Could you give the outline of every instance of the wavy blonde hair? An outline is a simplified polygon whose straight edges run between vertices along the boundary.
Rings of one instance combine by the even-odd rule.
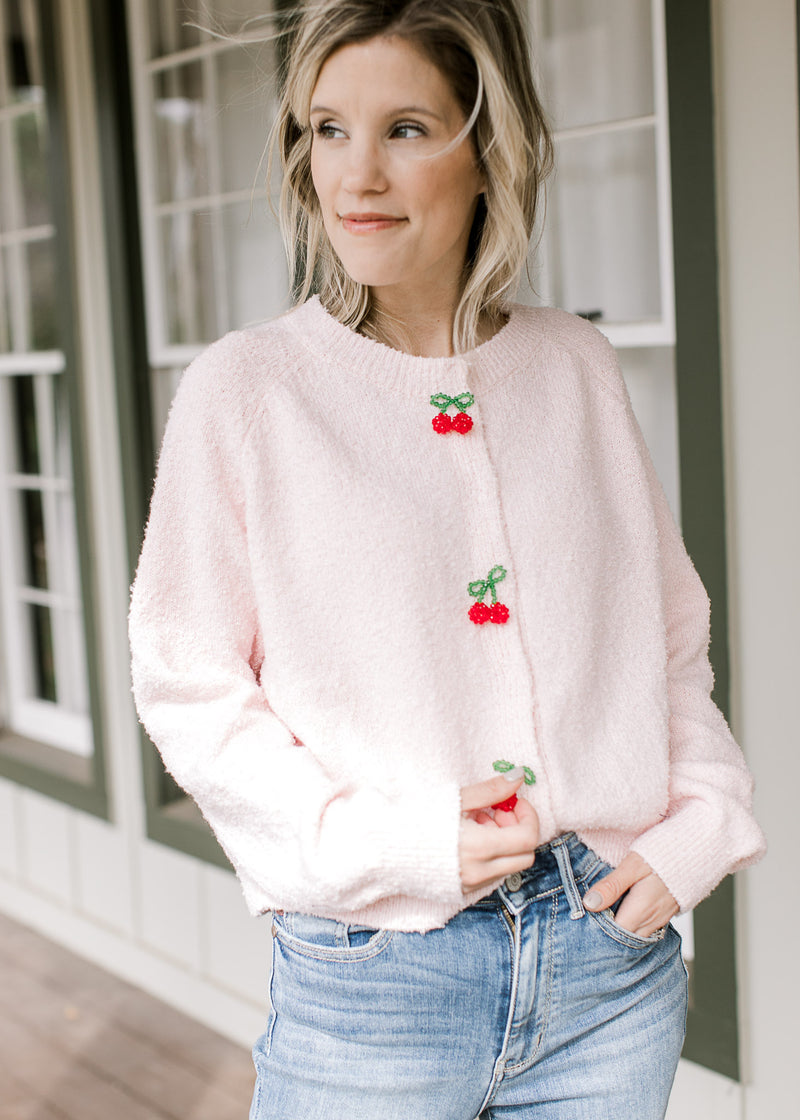
[[[300,303],[316,290],[325,308],[341,322],[366,335],[386,341],[376,317],[370,290],[349,277],[328,240],[311,175],[312,130],[308,121],[312,94],[322,66],[337,48],[381,36],[397,36],[413,44],[433,62],[448,81],[467,121],[456,142],[470,134],[485,183],[471,231],[463,287],[455,317],[453,345],[457,353],[469,350],[479,342],[479,326],[486,319],[501,323],[525,262],[544,181],[552,166],[552,143],[549,129],[533,84],[525,34],[514,0],[320,0],[304,7],[292,32],[284,88],[271,140],[271,152],[278,149],[284,174],[280,200],[281,224],[295,296]]]

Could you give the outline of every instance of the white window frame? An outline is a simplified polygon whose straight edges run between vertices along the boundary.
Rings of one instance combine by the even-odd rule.
[[[652,320],[637,322],[618,322],[599,320],[595,324],[609,339],[616,348],[674,346],[676,334],[675,322],[672,211],[670,164],[665,12],[664,0],[650,0],[652,33],[651,44],[653,63],[653,113],[619,120],[601,121],[583,126],[558,130],[553,133],[557,159],[560,146],[579,139],[647,129],[655,134],[657,241],[659,258],[660,314]],[[544,233],[539,247],[544,290],[549,290],[552,252],[545,220]],[[529,0],[529,12],[534,48],[542,26],[541,0]]]

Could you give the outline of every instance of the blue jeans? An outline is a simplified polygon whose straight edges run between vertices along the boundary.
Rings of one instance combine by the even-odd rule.
[[[539,849],[532,869],[510,877],[490,896],[454,917],[444,928],[421,934],[377,930],[293,913],[274,917],[272,1007],[267,1029],[254,1049],[257,1078],[250,1120],[518,1120],[660,1120],[664,1115],[684,1036],[687,988],[678,935],[671,926],[646,939],[617,927],[610,911],[593,915],[582,908],[581,895],[610,868],[571,833]]]

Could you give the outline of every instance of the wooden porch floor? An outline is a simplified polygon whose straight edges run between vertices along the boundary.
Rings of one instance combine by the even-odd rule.
[[[247,1120],[254,1075],[249,1053],[151,997],[0,914],[0,1120]]]

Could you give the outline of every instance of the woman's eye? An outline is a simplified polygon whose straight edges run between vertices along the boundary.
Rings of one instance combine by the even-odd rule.
[[[322,139],[336,139],[340,138],[344,135],[343,130],[331,122],[324,121],[320,123],[313,125],[313,130],[314,134]]]
[[[402,139],[414,138],[425,135],[425,129],[419,124],[412,122],[399,122],[393,126],[391,136]]]

